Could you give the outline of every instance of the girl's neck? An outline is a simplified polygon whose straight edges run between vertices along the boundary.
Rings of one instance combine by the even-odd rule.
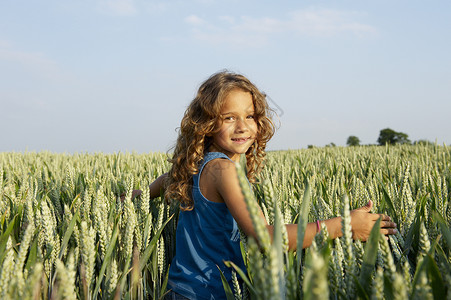
[[[233,161],[237,163],[239,163],[241,156],[241,154],[237,153],[225,153],[224,151],[220,151],[222,150],[214,144],[212,144],[207,148],[207,152],[218,152],[222,153],[226,155]]]

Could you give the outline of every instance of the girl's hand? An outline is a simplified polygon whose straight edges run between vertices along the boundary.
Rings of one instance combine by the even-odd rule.
[[[150,199],[152,199],[160,196],[162,192],[164,192],[163,188],[164,186],[164,180],[167,178],[168,174],[166,173],[157,178],[149,187],[149,193]],[[134,199],[142,194],[142,190],[133,190],[132,193],[132,199]],[[125,192],[120,195],[121,201],[124,201],[126,196]]]
[[[140,190],[133,190],[132,193],[132,199],[133,199],[141,195],[142,193],[142,191]],[[124,202],[126,194],[124,193],[123,192],[120,196],[122,202],[123,200]]]
[[[371,231],[376,221],[382,216],[382,219],[380,225],[381,229],[380,230],[381,234],[386,235],[396,234],[396,223],[392,222],[389,216],[382,214],[376,214],[370,213],[373,204],[371,200],[365,206],[361,207],[350,212],[351,218],[351,223],[353,235],[353,239],[356,240],[366,241],[369,237]]]

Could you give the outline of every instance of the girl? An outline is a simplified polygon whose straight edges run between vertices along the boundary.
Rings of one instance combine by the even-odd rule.
[[[168,283],[169,299],[225,299],[225,294],[218,266],[227,278],[231,282],[231,270],[224,265],[223,261],[232,261],[244,270],[245,269],[240,249],[240,238],[239,227],[247,235],[256,237],[238,180],[235,164],[239,162],[242,155],[246,156],[247,178],[252,183],[263,165],[266,145],[274,133],[274,127],[269,114],[269,108],[264,95],[244,76],[228,72],[221,72],[211,76],[200,87],[196,96],[187,109],[181,122],[180,130],[172,159],[172,166],[169,172],[161,176],[150,185],[150,197],[157,197],[163,189],[165,198],[179,200],[181,209],[176,234],[176,253],[170,266]],[[367,205],[351,212],[351,221],[354,239],[366,240],[375,222],[381,215],[369,213],[372,206],[371,200]],[[331,239],[342,236],[340,216],[324,221]],[[318,229],[319,223],[308,223],[302,247],[309,247]],[[388,216],[382,215],[381,234],[396,234],[396,226]],[[297,224],[287,224],[290,249],[296,250]],[[268,231],[272,234],[274,227],[267,225]]]

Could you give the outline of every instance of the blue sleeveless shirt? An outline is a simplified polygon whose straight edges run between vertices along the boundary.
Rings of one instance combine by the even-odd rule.
[[[200,166],[198,174],[193,175],[193,187],[192,194],[194,202],[194,208],[190,211],[180,211],[176,234],[176,253],[169,270],[168,288],[190,299],[227,299],[225,294],[218,267],[223,272],[231,287],[231,273],[232,269],[225,266],[223,261],[232,261],[245,272],[245,268],[240,248],[240,235],[238,226],[229,211],[225,203],[212,202],[205,198],[200,191],[199,180],[205,164],[214,159],[221,158],[229,159],[225,154],[218,152],[207,152]]]

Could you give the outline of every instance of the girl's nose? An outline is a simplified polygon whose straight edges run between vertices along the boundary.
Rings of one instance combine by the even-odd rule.
[[[249,129],[245,121],[240,119],[238,119],[236,123],[236,131],[241,132],[245,132],[249,130]]]

